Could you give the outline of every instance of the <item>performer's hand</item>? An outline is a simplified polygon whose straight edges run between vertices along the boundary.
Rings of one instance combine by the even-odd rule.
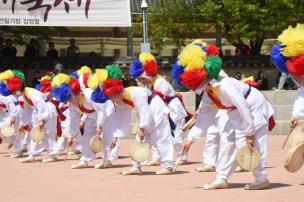
[[[97,126],[96,130],[96,134],[99,135],[101,135],[102,131],[101,127],[99,127]]]
[[[42,130],[44,126],[44,121],[40,121],[39,124],[39,126]]]
[[[144,130],[140,128],[139,129],[138,133],[141,143],[143,142],[145,137],[144,132]]]
[[[85,122],[84,121],[80,121],[80,129],[83,129],[85,124]]]
[[[248,146],[252,153],[254,146],[255,140],[255,136],[253,135],[249,136],[246,136],[246,142]]]
[[[188,152],[193,142],[190,140],[186,140],[183,145],[182,152],[180,153],[184,154]]]
[[[290,121],[290,128],[295,128],[297,126],[299,119],[298,117],[292,117]]]
[[[11,125],[15,124],[15,117],[11,119]]]
[[[118,137],[117,139],[117,137],[113,137],[112,139],[111,148],[112,149],[116,146],[117,142]]]

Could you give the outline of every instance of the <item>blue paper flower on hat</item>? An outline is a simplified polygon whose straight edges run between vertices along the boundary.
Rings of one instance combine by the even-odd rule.
[[[72,94],[71,95],[71,90],[69,85],[64,83],[58,88],[52,88],[52,93],[57,101],[60,102],[66,102],[70,99]]]
[[[144,71],[142,63],[138,60],[136,60],[132,62],[130,66],[129,74],[132,78],[136,78],[140,76],[143,72]]]
[[[181,84],[181,82],[180,75],[184,72],[184,68],[177,63],[176,63],[172,65],[172,69],[171,74],[172,78],[179,84]]]
[[[288,68],[287,70],[286,62],[288,58],[285,57],[281,54],[280,49],[284,47],[283,46],[276,44],[278,45],[274,45],[271,50],[271,61],[276,68],[281,72],[286,73],[288,73]]]
[[[10,94],[10,93],[6,85],[4,84],[6,83],[0,82],[0,94],[3,96],[9,96]]]
[[[105,97],[105,94],[101,91],[100,87],[97,87],[93,92],[91,95],[91,98],[94,102],[99,103],[105,103],[108,99],[106,95]]]
[[[73,71],[75,72],[72,72],[69,76],[74,78],[77,79],[79,78],[77,71]]]

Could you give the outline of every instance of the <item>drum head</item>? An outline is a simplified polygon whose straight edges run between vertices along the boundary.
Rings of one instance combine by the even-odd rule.
[[[250,171],[254,170],[258,165],[260,162],[260,155],[259,151],[255,148],[253,148],[253,152],[251,152],[248,146],[245,146],[238,150],[236,157],[237,162],[240,167],[245,170]]]
[[[100,136],[95,136],[97,135],[93,136],[90,140],[90,148],[92,151],[92,152],[96,154],[97,153],[101,152],[103,149],[103,142]]]
[[[34,142],[42,141],[44,139],[45,135],[43,128],[42,130],[40,126],[37,126],[33,128],[32,129],[30,133],[31,140],[36,141]]]
[[[142,163],[148,160],[149,156],[149,146],[146,144],[142,144],[138,142],[134,142],[130,147],[129,152],[131,159],[139,163]]]
[[[15,131],[13,125],[9,123],[7,124],[5,124],[1,129],[1,134],[5,137],[9,137],[13,135]]]
[[[284,168],[285,166],[286,170],[293,173],[299,170],[302,166],[304,162],[304,143],[297,146],[291,148],[288,153],[285,159]]]
[[[290,147],[294,147],[302,143],[304,143],[304,130],[302,130],[302,126],[297,126],[297,127],[293,129],[291,134],[290,135],[288,142],[288,143]]]

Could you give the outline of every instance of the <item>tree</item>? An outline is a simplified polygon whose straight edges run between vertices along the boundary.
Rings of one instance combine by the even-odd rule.
[[[259,55],[263,41],[268,37],[276,37],[285,28],[289,25],[299,21],[303,20],[304,0],[195,0],[191,1],[173,0],[159,0],[154,6],[154,14],[151,21],[155,24],[156,30],[162,30],[162,36],[170,37],[175,39],[179,38],[183,41],[186,37],[198,35],[204,32],[204,25],[209,24],[209,29],[217,26],[221,28],[228,41],[242,52],[244,52],[246,43],[250,46],[250,51],[251,55]],[[157,32],[151,31],[152,37],[156,41],[162,38],[157,36]],[[179,28],[180,24],[185,25],[186,30]],[[187,30],[189,34],[185,36]]]

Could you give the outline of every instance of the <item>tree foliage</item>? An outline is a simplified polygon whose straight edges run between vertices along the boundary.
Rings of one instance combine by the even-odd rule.
[[[165,45],[168,43],[174,44],[178,46],[182,45],[184,40],[192,37],[199,36],[206,31],[206,25],[208,30],[218,26],[222,31],[229,42],[236,47],[242,49],[246,43],[250,45],[252,55],[259,55],[263,41],[267,37],[275,37],[285,28],[289,25],[303,20],[304,8],[304,0],[195,0],[191,1],[177,0],[160,0],[150,9],[153,13],[150,18],[153,25],[151,32],[151,36],[152,42],[161,46]],[[164,38],[171,38],[165,43],[162,42]]]

